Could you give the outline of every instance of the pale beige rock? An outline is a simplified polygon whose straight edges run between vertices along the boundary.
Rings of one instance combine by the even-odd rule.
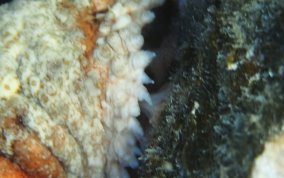
[[[93,0],[94,6],[95,4],[95,8],[98,12],[99,11],[105,10],[113,4],[114,0]]]
[[[284,176],[284,134],[283,134],[279,136],[279,137],[265,143],[265,145],[263,153],[259,155],[256,159],[254,163],[254,166],[252,170],[251,178],[283,178]]]

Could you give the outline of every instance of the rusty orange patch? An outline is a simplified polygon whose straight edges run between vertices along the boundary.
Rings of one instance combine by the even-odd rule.
[[[2,156],[0,156],[0,178],[29,178],[19,167],[6,158]]]
[[[23,140],[18,140],[14,143],[13,148],[15,160],[21,167],[22,169],[26,171],[31,178],[66,178],[64,170],[59,162],[46,147],[42,145],[37,137],[33,134]]]
[[[97,35],[98,26],[98,22],[95,21],[92,10],[89,8],[87,8],[78,13],[77,19],[77,23],[79,28],[83,31],[85,37],[82,41],[82,42],[85,46],[86,47],[85,54],[84,54],[86,58],[90,59],[93,51],[95,47],[95,43]]]
[[[79,28],[83,31],[84,35],[84,39],[81,40],[82,44],[86,47],[84,55],[87,59],[87,64],[84,64],[83,66],[86,72],[90,71],[93,65],[92,56],[94,50],[96,46],[96,41],[98,33],[98,29],[100,22],[95,19],[95,17],[96,13],[100,11],[105,10],[111,5],[114,3],[114,0],[93,0],[93,5],[87,7],[80,10],[76,18],[77,24]]]
[[[4,127],[7,132],[14,133],[11,135],[20,135],[24,133],[29,134],[24,138],[16,138],[14,142],[12,147],[14,155],[13,156],[13,160],[26,174],[30,178],[66,178],[65,173],[63,168],[60,163],[57,159],[40,141],[36,134],[32,132],[28,132],[23,126],[20,121],[21,117],[8,117],[3,119],[2,127]],[[6,175],[7,172],[0,171],[0,174]],[[0,166],[0,170],[2,169]]]

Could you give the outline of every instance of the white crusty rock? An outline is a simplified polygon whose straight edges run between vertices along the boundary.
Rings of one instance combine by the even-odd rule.
[[[143,136],[143,131],[136,118],[140,113],[138,101],[144,100],[151,104],[151,99],[143,83],[150,83],[154,82],[143,72],[145,68],[155,56],[153,52],[141,50],[144,40],[141,34],[141,28],[154,19],[154,15],[149,9],[162,3],[162,0],[68,0],[15,0],[0,7],[0,127],[2,134],[0,141],[1,152],[8,157],[17,157],[13,145],[17,142],[28,138],[33,133],[61,164],[65,171],[64,177],[90,177],[99,178],[128,177],[125,167],[138,167],[136,156],[140,152],[135,143]],[[84,10],[98,13],[89,18],[89,22],[97,22],[98,28],[92,26],[90,35],[89,30],[79,25],[78,17]],[[85,54],[90,40],[94,44],[90,56]],[[19,122],[17,127],[8,123],[10,118],[17,118]],[[48,173],[55,170],[51,168],[46,169]],[[20,167],[25,168],[19,160]],[[96,37],[86,40],[89,36]],[[55,177],[50,173],[50,177]]]

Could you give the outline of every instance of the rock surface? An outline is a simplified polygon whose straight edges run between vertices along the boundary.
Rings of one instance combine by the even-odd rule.
[[[178,53],[176,70],[172,74],[171,81],[173,88],[171,95],[168,100],[166,108],[160,118],[160,122],[150,135],[150,140],[144,154],[140,159],[140,177],[155,177],[159,178],[166,177],[239,177],[250,177],[254,160],[263,150],[263,146],[267,140],[282,132],[284,117],[283,109],[284,97],[283,73],[284,65],[284,28],[283,24],[284,16],[284,0],[250,0],[246,1],[232,0],[203,0],[201,1],[178,1],[180,6],[179,31]]]

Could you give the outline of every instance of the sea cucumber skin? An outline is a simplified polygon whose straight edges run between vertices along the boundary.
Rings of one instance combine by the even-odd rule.
[[[154,19],[154,14],[149,9],[163,2],[159,0],[127,1],[123,0],[111,1],[44,0],[16,0],[11,3],[0,6],[0,120],[18,117],[19,121],[15,123],[22,127],[17,134],[8,132],[5,124],[0,124],[3,139],[0,139],[1,152],[8,157],[17,156],[17,152],[12,146],[19,142],[18,147],[28,142],[23,142],[32,135],[43,145],[42,150],[48,149],[55,158],[61,163],[56,170],[61,170],[60,166],[63,166],[66,177],[92,177],[96,178],[111,177],[129,177],[124,167],[128,166],[133,167],[139,166],[135,155],[139,152],[135,140],[143,138],[143,131],[136,117],[140,114],[139,101],[144,100],[151,104],[151,98],[143,84],[153,82],[143,71],[155,56],[153,52],[140,50],[144,42],[141,32],[142,27]],[[89,43],[82,43],[88,36],[78,21],[78,14],[84,10],[100,12],[93,17],[95,22],[100,22],[96,32],[93,32],[96,38],[91,47],[94,47],[92,55],[87,55],[86,50],[90,50]],[[51,170],[50,177],[56,177]],[[107,12],[100,11],[108,7]],[[95,24],[91,29],[95,30]],[[23,168],[21,162],[17,162]]]

